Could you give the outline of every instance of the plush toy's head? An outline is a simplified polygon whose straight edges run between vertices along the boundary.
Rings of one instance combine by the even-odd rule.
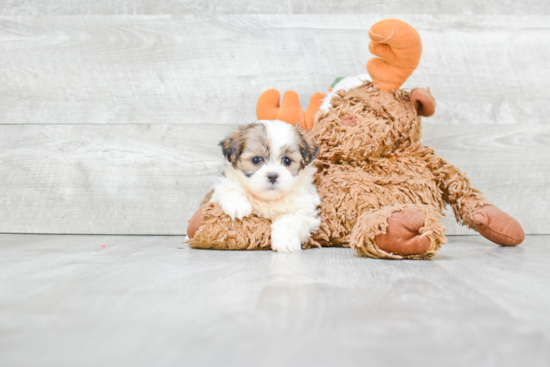
[[[373,82],[367,81],[361,86],[350,90],[337,92],[331,99],[332,109],[319,115],[312,130],[313,136],[321,150],[316,164],[346,162],[357,162],[384,157],[419,140],[421,135],[421,123],[420,116],[431,116],[435,110],[435,102],[429,90],[415,89],[410,92],[398,89],[412,73],[419,63],[422,47],[419,35],[411,26],[401,20],[387,19],[374,25],[368,33],[372,41],[369,45],[370,52],[379,57],[369,60],[367,67]]]
[[[317,160],[329,163],[348,162],[356,162],[388,156],[397,150],[419,140],[421,136],[421,119],[418,111],[435,108],[435,102],[428,90],[415,89],[412,93],[401,90],[390,92],[383,92],[374,86],[372,82],[366,81],[363,85],[345,92],[338,92],[332,98],[331,102],[334,108],[320,115],[312,131],[313,137],[321,149]]]
[[[327,161],[327,163],[356,162],[387,156],[406,145],[419,140],[421,135],[421,121],[411,100],[409,92],[398,90],[390,93],[382,92],[374,86],[372,82],[367,81],[362,86],[346,92],[338,92],[331,100],[333,108],[321,115],[312,130],[313,137],[319,146],[320,150],[318,161]]]

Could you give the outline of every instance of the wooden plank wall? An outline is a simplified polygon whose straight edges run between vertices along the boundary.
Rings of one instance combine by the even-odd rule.
[[[430,87],[437,101],[436,115],[424,121],[424,142],[434,147],[438,153],[467,172],[472,180],[495,203],[518,218],[528,234],[550,234],[550,140],[550,106],[548,99],[550,68],[550,3],[543,1],[520,2],[488,1],[406,2],[350,1],[182,1],[2,0],[0,8],[0,233],[183,234],[188,220],[220,170],[221,156],[217,143],[235,126],[255,120],[255,102],[265,88],[296,89],[305,103],[315,91],[325,92],[335,77],[363,73],[369,55],[367,33],[371,24],[388,17],[397,17],[415,25],[425,46],[421,64],[404,87]],[[455,224],[452,215],[444,220],[450,234],[473,234]]]

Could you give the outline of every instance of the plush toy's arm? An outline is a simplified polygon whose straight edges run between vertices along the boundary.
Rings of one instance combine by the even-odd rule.
[[[456,167],[442,158],[433,155],[432,169],[435,176],[438,181],[438,185],[442,192],[444,201],[451,205],[458,222],[463,224],[470,228],[478,231],[485,237],[498,244],[512,246],[517,245],[523,241],[525,236],[522,227],[515,219],[492,204],[479,190],[472,186],[465,174]]]
[[[450,204],[455,214],[457,221],[462,223],[471,229],[475,229],[475,227],[472,215],[475,210],[487,205],[493,205],[483,195],[479,190],[472,186],[467,176],[456,167],[440,157],[437,157],[437,164],[434,171],[435,176],[438,180],[438,184],[443,194],[443,198],[446,203]]]

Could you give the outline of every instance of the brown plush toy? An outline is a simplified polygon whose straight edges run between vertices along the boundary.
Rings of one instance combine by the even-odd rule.
[[[315,245],[353,247],[360,255],[377,258],[402,259],[426,259],[432,257],[446,241],[441,223],[442,211],[446,204],[450,204],[458,221],[499,245],[513,246],[523,242],[524,231],[516,220],[490,203],[459,169],[435,154],[434,150],[420,142],[421,132],[421,116],[431,116],[435,111],[435,101],[428,89],[415,89],[409,92],[398,89],[412,73],[419,63],[422,50],[421,40],[416,30],[406,23],[395,19],[388,19],[374,25],[369,32],[371,53],[381,58],[371,59],[366,66],[373,81],[368,81],[368,75],[339,79],[323,102],[317,113],[310,134],[321,149],[314,163],[318,169],[315,182],[322,201],[320,209],[321,227],[303,247],[308,248]],[[254,216],[232,221],[214,204],[206,201],[190,222],[188,231],[191,247],[226,249],[269,249],[270,222]],[[295,102],[291,109],[285,110],[288,104],[279,105],[279,93],[272,90],[263,94],[258,103],[257,118],[278,118],[293,124],[303,118],[304,113]],[[316,94],[310,103],[310,110],[319,106],[322,97]],[[287,93],[296,102],[298,97]]]

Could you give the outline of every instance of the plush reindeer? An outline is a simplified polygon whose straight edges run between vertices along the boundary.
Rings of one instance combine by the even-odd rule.
[[[524,232],[519,223],[486,199],[459,169],[435,154],[433,149],[421,143],[421,116],[430,117],[435,111],[435,101],[429,90],[415,88],[409,92],[399,88],[419,64],[422,48],[420,36],[410,25],[400,20],[388,19],[375,24],[369,31],[371,53],[380,58],[369,59],[367,66],[372,82],[364,75],[339,79],[326,96],[318,93],[313,96],[307,111],[302,110],[295,92],[286,92],[279,107],[280,93],[270,89],[260,97],[257,106],[258,119],[280,119],[306,128],[319,147],[319,154],[313,162],[318,169],[315,181],[322,203],[319,210],[322,221],[321,227],[304,246],[341,246],[354,248],[360,255],[377,258],[402,259],[426,259],[435,255],[442,244],[446,243],[441,222],[443,208],[450,203],[458,222],[477,231],[490,240],[500,245],[513,246],[523,242]],[[269,249],[270,223],[254,216],[231,222],[215,204],[205,202],[190,222],[189,232],[192,247],[227,249]]]

